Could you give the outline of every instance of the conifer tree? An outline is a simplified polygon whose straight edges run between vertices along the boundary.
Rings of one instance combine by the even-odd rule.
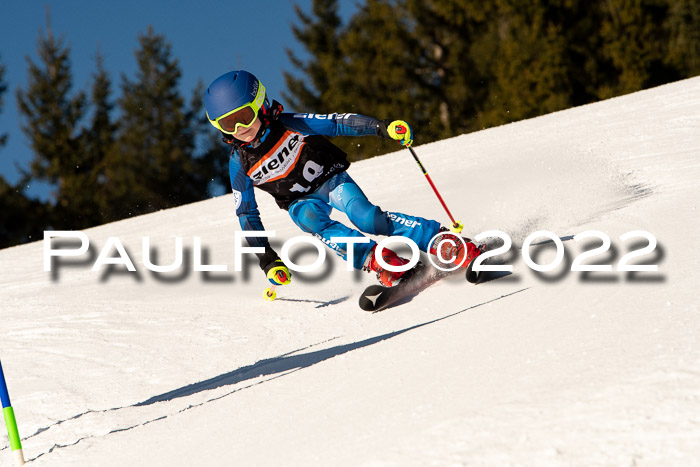
[[[415,44],[406,25],[402,20],[405,14],[395,3],[383,0],[368,0],[350,21],[341,39],[341,50],[348,61],[344,64],[342,72],[347,82],[343,83],[345,92],[336,97],[360,111],[366,109],[377,117],[388,118],[398,112],[405,112],[416,104],[412,93],[415,77],[408,73],[411,57]],[[411,115],[404,115],[407,120],[411,119]]]
[[[603,99],[640,90],[644,88],[661,84],[677,78],[669,71],[667,77],[662,76],[666,73],[662,68],[665,54],[668,50],[663,28],[663,18],[667,16],[668,8],[664,3],[653,0],[609,0],[600,3],[601,13],[601,22],[599,32],[601,40],[601,59],[607,61],[612,72],[609,80],[598,89],[598,98]]]
[[[690,77],[700,75],[700,0],[668,0],[669,6],[669,11],[665,26],[669,35],[669,49],[666,62],[677,69],[680,77]]]
[[[48,216],[48,208],[44,203],[30,199],[25,195],[23,188],[24,184],[22,180],[15,186],[11,185],[0,175],[0,248],[4,248],[29,241],[40,239],[42,231]],[[4,104],[4,94],[8,90],[4,80],[5,66],[0,62],[0,113],[2,113]],[[8,136],[3,133],[0,137],[0,151],[6,144]]]
[[[498,0],[489,29],[482,40],[490,41],[489,47],[493,50],[487,64],[489,79],[489,94],[480,117],[480,126],[487,127],[535,116],[569,107],[571,90],[568,77],[565,51],[567,47],[566,37],[559,20],[560,13],[549,1]]]
[[[139,47],[135,53],[139,70],[134,80],[122,75],[121,96],[119,100],[120,122],[115,145],[105,168],[108,195],[110,200],[108,215],[113,218],[121,218],[171,207],[203,199],[207,196],[207,180],[194,156],[194,137],[191,117],[178,90],[181,73],[177,60],[172,57],[170,45],[163,36],[156,34],[151,27],[139,37]]]
[[[407,21],[416,40],[416,44],[412,51],[413,58],[408,64],[417,78],[417,87],[421,89],[419,106],[429,119],[428,127],[421,127],[421,141],[425,142],[458,134],[474,129],[479,106],[486,93],[483,83],[486,77],[485,69],[480,69],[477,59],[483,50],[474,48],[473,44],[485,33],[490,9],[489,4],[475,0],[404,0],[401,7],[408,13]]]
[[[48,26],[46,36],[40,35],[38,43],[39,64],[34,63],[29,57],[29,76],[26,90],[20,89],[17,92],[18,109],[25,122],[21,126],[30,143],[35,155],[27,175],[57,186],[55,194],[56,202],[53,219],[53,227],[77,229],[88,226],[90,221],[80,208],[83,198],[90,195],[82,189],[80,181],[76,180],[76,174],[84,160],[84,150],[80,133],[80,122],[86,107],[86,95],[80,91],[72,93],[73,84],[69,58],[70,49],[64,45],[62,39],[56,39]]]
[[[112,90],[112,84],[110,76],[104,67],[102,54],[98,53],[96,61],[97,68],[92,78],[92,85],[90,95],[91,121],[82,134],[85,149],[84,176],[85,190],[91,192],[90,205],[85,207],[91,213],[95,224],[101,224],[118,219],[109,216],[111,201],[108,196],[109,191],[104,188],[107,182],[106,175],[106,167],[114,147],[117,125],[113,120],[112,114],[114,109],[114,104],[111,98]]]
[[[412,124],[417,141],[424,142],[428,140],[425,136],[429,121],[424,110],[423,96],[420,92],[419,79],[414,66],[414,55],[417,45],[406,20],[406,12],[398,3],[388,0],[368,0],[350,20],[340,39],[340,49],[344,58],[338,74],[339,91],[334,94],[338,111],[347,111],[369,115],[382,119],[403,119]],[[351,159],[361,159],[401,149],[395,142],[376,138],[354,139],[346,143]]]
[[[338,42],[341,28],[341,22],[338,12],[338,0],[313,0],[312,5],[312,16],[305,14],[298,5],[294,6],[295,12],[302,26],[292,23],[292,30],[295,37],[306,49],[311,55],[310,59],[305,62],[297,56],[292,49],[286,49],[286,53],[295,69],[301,71],[305,76],[300,78],[285,71],[284,75],[287,87],[292,93],[283,93],[283,97],[290,107],[298,111],[309,109],[319,112],[328,112],[332,111],[328,106],[334,92],[339,90],[336,80],[342,57]]]
[[[313,0],[311,15],[307,15],[297,5],[296,10],[301,26],[293,26],[294,34],[311,55],[309,61],[303,62],[290,50],[288,54],[296,70],[302,73],[301,78],[285,72],[285,78],[289,92],[282,95],[293,110],[315,113],[345,112],[366,114],[382,118],[399,118],[402,109],[394,108],[388,113],[380,109],[390,107],[388,101],[395,97],[377,88],[375,83],[395,72],[386,73],[390,61],[389,57],[378,57],[387,38],[376,36],[385,24],[395,24],[396,16],[386,8],[387,2],[369,1],[352,19],[350,25],[342,26],[338,13],[338,2],[334,0]],[[371,137],[359,138],[338,138],[333,142],[347,152],[351,160],[364,158],[397,149],[396,145]],[[368,95],[374,95],[372,102],[363,98]],[[394,94],[402,93],[402,89],[393,89]],[[386,66],[378,67],[382,60]]]

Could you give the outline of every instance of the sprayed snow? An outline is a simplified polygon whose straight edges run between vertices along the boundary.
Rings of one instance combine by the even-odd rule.
[[[514,256],[515,275],[474,287],[455,277],[442,281],[404,305],[373,315],[358,310],[357,296],[373,278],[345,270],[344,263],[329,255],[324,273],[296,275],[292,285],[281,288],[275,303],[262,301],[266,280],[254,266],[248,274],[232,272],[235,221],[232,195],[89,229],[91,256],[63,262],[55,273],[44,273],[41,242],[0,251],[1,334],[0,351],[26,454],[32,465],[402,465],[697,465],[700,461],[700,301],[697,294],[700,157],[700,77],[610,100],[415,148],[452,210],[472,235],[491,228],[506,231],[518,246],[530,232],[547,229],[564,238],[592,228],[612,237],[614,251],[597,259],[614,265],[633,246],[618,239],[625,232],[643,228],[657,237],[658,248],[643,260],[659,264],[659,273],[575,273],[561,269],[541,277]],[[373,201],[387,209],[447,220],[406,150],[352,165],[350,172]],[[122,267],[91,273],[92,264],[110,236],[120,237],[139,273],[125,273]],[[141,239],[149,236],[160,265],[174,260],[174,237],[184,238],[186,266],[171,274],[153,274],[141,264]],[[301,234],[265,194],[259,196],[265,226],[283,240]],[[229,273],[192,272],[193,237],[201,237],[207,264],[227,264]],[[11,465],[7,438],[0,440],[0,465]],[[569,239],[565,265],[585,248]],[[314,256],[303,253],[298,262],[312,261]]]

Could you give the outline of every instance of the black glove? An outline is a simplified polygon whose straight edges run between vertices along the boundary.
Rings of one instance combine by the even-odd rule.
[[[285,285],[291,283],[291,274],[289,270],[279,257],[272,249],[268,249],[260,258],[260,266],[265,273],[269,281],[274,285]]]

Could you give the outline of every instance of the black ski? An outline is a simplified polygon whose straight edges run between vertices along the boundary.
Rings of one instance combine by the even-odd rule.
[[[398,302],[411,293],[411,290],[416,289],[420,278],[425,274],[425,267],[421,262],[415,267],[406,273],[405,277],[403,277],[400,283],[392,287],[388,287],[377,284],[368,286],[361,295],[359,301],[360,308],[366,311],[373,312],[378,312]]]
[[[416,267],[408,272],[409,276],[403,278],[401,282],[393,287],[387,287],[380,285],[371,285],[366,288],[359,298],[359,305],[361,309],[371,312],[378,312],[390,307],[398,305],[408,301],[421,292],[442,279],[459,272],[459,271],[446,272],[438,270],[429,266],[419,263]]]

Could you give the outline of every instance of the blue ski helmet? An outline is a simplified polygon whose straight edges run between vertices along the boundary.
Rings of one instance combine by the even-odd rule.
[[[205,94],[205,108],[208,119],[213,126],[231,135],[235,131],[228,131],[221,127],[218,119],[248,107],[254,112],[256,118],[259,112],[267,103],[265,88],[259,80],[252,74],[243,70],[235,70],[222,75],[211,83]]]

